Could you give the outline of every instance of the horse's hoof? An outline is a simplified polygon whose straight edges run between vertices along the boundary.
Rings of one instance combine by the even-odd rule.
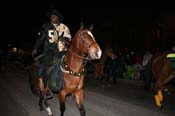
[[[46,96],[46,100],[47,98],[48,100],[53,98],[53,95],[49,95],[51,96]]]
[[[162,111],[166,111],[166,108],[163,106],[162,105],[159,109]]]
[[[54,95],[53,94],[49,89],[46,93],[46,99],[52,99]]]
[[[49,116],[53,116],[53,114],[51,115],[47,115]]]

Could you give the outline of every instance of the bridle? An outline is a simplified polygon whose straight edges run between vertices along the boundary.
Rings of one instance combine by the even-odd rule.
[[[71,46],[68,50],[68,52],[79,58],[83,59],[84,61],[82,65],[82,70],[79,72],[78,73],[73,71],[73,69],[72,71],[65,60],[64,62],[64,56],[63,56],[61,61],[64,65],[65,68],[61,67],[63,66],[60,67],[63,72],[68,73],[73,76],[76,77],[76,76],[81,77],[82,73],[83,75],[85,70],[84,68],[87,63],[88,60],[92,60],[91,59],[89,55],[85,55],[85,56],[79,54],[72,50]],[[84,32],[80,32],[80,39],[82,39],[86,41],[87,40],[87,36],[84,36],[82,33]],[[92,42],[88,45],[89,46],[85,45],[87,48],[88,49],[93,45],[98,43],[95,41],[94,41]],[[80,44],[79,41],[78,44]],[[87,42],[83,43],[84,44]]]
[[[89,55],[86,55],[84,56],[77,53],[70,48],[69,47],[68,52],[69,52],[74,55],[82,59],[90,60],[91,58],[90,59]],[[82,31],[81,33],[80,31],[80,36],[79,34],[80,38],[81,39],[82,39],[86,41],[87,37],[88,36],[84,36]],[[94,42],[90,43],[90,45],[86,46],[88,45],[85,45],[87,48],[88,49],[93,45],[98,43],[96,41],[92,41]],[[78,45],[78,47],[79,47],[79,46]]]

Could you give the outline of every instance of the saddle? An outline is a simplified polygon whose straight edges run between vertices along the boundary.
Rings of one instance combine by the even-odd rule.
[[[48,80],[48,85],[50,89],[51,89],[53,93],[56,93],[60,91],[64,88],[64,83],[63,74],[60,68],[61,62],[61,60],[60,59],[56,59],[56,60],[55,64],[51,67],[50,73],[49,71],[48,74],[50,77]]]
[[[62,55],[60,55],[52,56],[52,59],[48,61],[44,59],[48,59],[46,58],[44,58],[44,54],[42,54],[35,58],[35,65],[37,69],[35,73],[37,74],[35,75],[40,75],[40,77],[42,77],[44,84],[45,88],[47,85],[48,84],[49,89],[54,93],[56,93],[63,89],[64,87],[64,81],[62,71],[60,69],[61,62],[59,57]],[[43,65],[46,64],[48,65]]]

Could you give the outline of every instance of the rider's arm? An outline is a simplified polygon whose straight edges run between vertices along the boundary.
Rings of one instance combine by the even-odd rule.
[[[42,31],[38,33],[38,37],[34,45],[33,50],[38,50],[43,43],[45,34],[44,31]]]

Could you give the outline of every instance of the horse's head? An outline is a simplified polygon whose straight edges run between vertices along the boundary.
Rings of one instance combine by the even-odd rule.
[[[94,37],[92,33],[92,26],[89,28],[84,28],[84,27],[82,24],[80,28],[77,32],[72,40],[72,44],[70,49],[75,53],[80,56],[84,58],[95,59],[100,59],[102,54],[101,48],[99,46]]]

